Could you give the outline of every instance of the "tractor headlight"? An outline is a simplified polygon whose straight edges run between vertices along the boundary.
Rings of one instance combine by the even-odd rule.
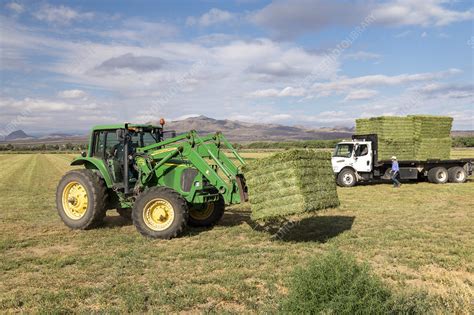
[[[202,184],[198,181],[197,180],[194,184],[195,187],[200,187],[201,185]]]

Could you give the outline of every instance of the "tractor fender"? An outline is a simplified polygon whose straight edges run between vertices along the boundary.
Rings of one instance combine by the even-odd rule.
[[[99,174],[104,180],[108,188],[110,188],[113,186],[113,182],[111,178],[107,168],[103,161],[99,159],[86,157],[80,157],[73,160],[70,165],[73,166],[83,165],[87,169],[97,170]]]

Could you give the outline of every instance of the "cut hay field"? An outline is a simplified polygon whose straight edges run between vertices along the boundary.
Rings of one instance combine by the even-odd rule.
[[[250,220],[248,204],[230,208],[219,225],[212,229],[190,229],[183,237],[167,241],[146,239],[139,234],[131,224],[111,211],[103,228],[87,231],[71,231],[63,225],[56,213],[54,202],[56,185],[62,174],[71,168],[67,164],[74,156],[55,154],[7,154],[0,156],[0,308],[3,312],[137,312],[277,312],[281,301],[288,293],[288,278],[296,266],[304,266],[308,260],[336,248],[368,263],[374,272],[397,293],[426,292],[429,296],[413,295],[428,301],[438,313],[472,313],[474,305],[474,178],[465,184],[436,185],[425,183],[403,185],[401,189],[392,189],[390,184],[367,185],[338,190],[341,203],[339,208],[320,212],[317,216],[305,215],[279,238],[272,240],[274,229],[263,229]],[[474,150],[455,150],[452,157],[474,157]],[[248,158],[259,158],[266,153],[245,153]]]

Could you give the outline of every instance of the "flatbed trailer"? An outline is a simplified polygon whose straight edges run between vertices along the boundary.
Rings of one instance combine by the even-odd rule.
[[[336,176],[338,185],[345,187],[353,186],[360,182],[368,182],[380,180],[390,180],[392,160],[378,160],[378,138],[376,134],[368,134],[366,135],[356,135],[352,136],[352,141],[344,141],[337,144],[332,160],[333,170]],[[399,173],[399,179],[404,180],[410,180],[427,181],[437,184],[443,184],[448,182],[455,183],[464,183],[473,172],[474,159],[450,159],[446,160],[438,159],[429,159],[425,160],[398,160],[400,170]]]

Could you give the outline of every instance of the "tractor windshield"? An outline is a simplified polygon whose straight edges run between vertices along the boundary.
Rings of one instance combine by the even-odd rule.
[[[136,147],[142,147],[157,143],[163,140],[162,139],[161,133],[159,129],[152,129],[150,130],[140,130],[133,132],[131,132],[131,140],[132,144]]]
[[[347,143],[343,143],[337,145],[333,155],[335,157],[344,157],[348,158],[351,157],[354,145],[352,144]]]

